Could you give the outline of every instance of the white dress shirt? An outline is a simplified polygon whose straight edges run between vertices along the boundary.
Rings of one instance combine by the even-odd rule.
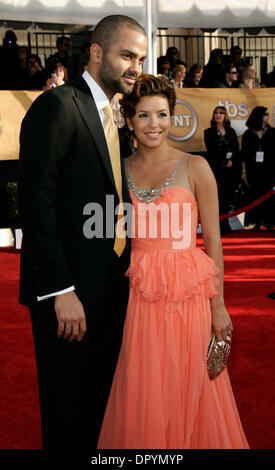
[[[103,108],[110,103],[105,93],[92,77],[86,69],[82,76],[88,85],[90,89],[94,99],[97,108],[99,113],[102,124],[104,127],[105,115],[103,111]],[[37,297],[38,301],[44,300],[51,297],[67,293],[75,290],[75,286],[71,286],[63,290],[48,294],[43,296]]]

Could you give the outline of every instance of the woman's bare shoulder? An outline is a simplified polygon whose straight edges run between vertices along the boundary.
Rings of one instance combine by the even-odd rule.
[[[208,183],[214,182],[215,180],[214,176],[209,164],[205,158],[199,155],[189,154],[188,163],[188,173],[189,177],[196,187],[203,184]]]
[[[197,172],[201,173],[202,172],[207,172],[212,170],[210,170],[210,166],[209,164],[205,158],[199,155],[188,154],[188,167],[191,172]]]
[[[207,161],[203,156],[199,155],[189,154],[185,154],[187,155],[189,160],[189,164],[197,168],[199,168],[203,166],[209,166],[208,162]]]

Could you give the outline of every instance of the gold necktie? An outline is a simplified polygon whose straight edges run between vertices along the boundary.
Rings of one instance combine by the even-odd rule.
[[[126,237],[123,222],[122,224],[123,212],[122,182],[121,172],[120,149],[119,139],[117,126],[114,121],[113,112],[110,104],[109,104],[102,109],[105,115],[104,130],[110,157],[114,178],[117,191],[119,197],[119,201],[120,205],[117,223],[116,232],[116,236],[114,246],[114,250],[119,257],[121,255],[125,247],[126,243]]]

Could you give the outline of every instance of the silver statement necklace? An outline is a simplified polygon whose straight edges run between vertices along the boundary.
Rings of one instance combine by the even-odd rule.
[[[130,170],[129,164],[126,160],[127,180],[129,188],[133,191],[137,199],[144,203],[150,203],[154,200],[161,196],[162,190],[168,187],[171,187],[174,181],[177,172],[181,162],[181,159],[177,165],[172,174],[167,179],[164,184],[157,188],[151,189],[140,189],[135,185],[133,177]]]

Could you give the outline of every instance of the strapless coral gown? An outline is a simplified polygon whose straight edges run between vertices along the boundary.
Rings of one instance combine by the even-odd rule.
[[[163,190],[161,197],[151,204],[140,203],[131,190],[131,195],[135,212],[133,219],[135,236],[132,240],[131,264],[126,274],[130,277],[130,294],[121,349],[98,443],[98,449],[248,449],[248,444],[243,431],[226,368],[215,380],[209,380],[206,364],[206,358],[211,329],[211,315],[209,299],[216,295],[218,269],[212,259],[196,246],[196,237],[198,218],[197,204],[191,190],[181,187],[170,187]],[[161,202],[170,208],[172,203],[179,203],[183,227],[192,230],[189,247],[175,247],[172,228],[179,224],[177,210],[166,223],[169,227],[168,237],[162,238],[160,230],[160,217],[170,217],[172,213],[162,215],[158,210],[156,224],[158,228],[157,238],[138,237],[138,232],[141,228],[148,232],[148,218]],[[182,207],[189,207],[188,212]],[[146,211],[138,211],[146,207]]]

